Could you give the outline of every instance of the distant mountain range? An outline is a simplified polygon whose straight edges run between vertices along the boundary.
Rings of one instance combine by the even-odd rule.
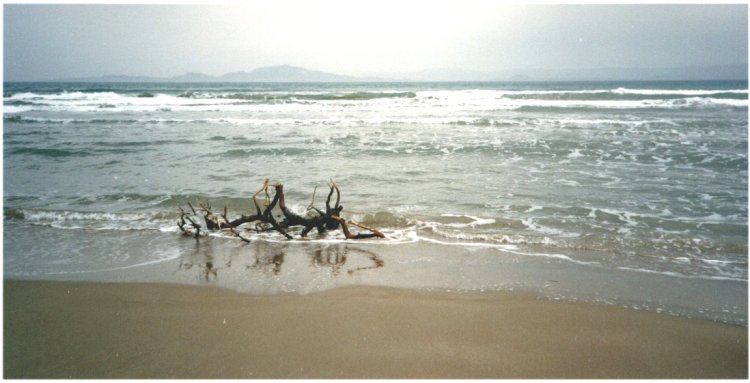
[[[68,82],[375,82],[398,81],[612,81],[693,80],[748,80],[748,68],[747,64],[716,66],[667,68],[631,68],[559,69],[519,69],[496,72],[486,72],[457,69],[435,69],[416,72],[382,74],[370,77],[347,76],[286,65],[264,67],[248,71],[231,72],[220,76],[213,76],[201,73],[189,73],[172,77],[160,77],[113,75],[94,77],[58,79],[53,81]]]
[[[108,75],[96,77],[76,78],[61,79],[55,81],[76,82],[346,82],[369,81],[383,81],[382,79],[341,75],[286,65],[264,67],[249,71],[240,71],[228,73],[220,76],[213,76],[201,73],[190,72],[179,76],[169,77],[130,76],[120,75]]]

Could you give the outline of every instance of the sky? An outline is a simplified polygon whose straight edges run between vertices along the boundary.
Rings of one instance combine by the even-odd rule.
[[[519,68],[548,69],[583,68],[654,68],[748,64],[748,5],[510,5],[495,1],[398,1],[278,0],[214,5],[60,5],[4,4],[3,9],[3,56],[5,81],[27,81],[120,74],[125,75],[167,77],[194,71],[214,75],[275,65],[290,65],[339,74],[361,76],[416,72],[440,67],[485,72],[509,71]]]

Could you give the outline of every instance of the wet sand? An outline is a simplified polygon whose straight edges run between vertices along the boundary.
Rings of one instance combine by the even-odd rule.
[[[346,288],[306,295],[256,296],[210,287],[138,283],[31,282],[4,281],[4,378],[748,378],[747,328],[602,305],[552,301],[518,293],[487,293],[455,294],[366,287]]]

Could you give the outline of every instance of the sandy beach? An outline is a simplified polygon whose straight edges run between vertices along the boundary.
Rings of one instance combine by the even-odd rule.
[[[38,4],[27,1],[4,5],[2,172],[3,377],[13,379],[748,379],[748,253],[748,123],[750,117],[747,4],[525,4],[495,1],[394,2],[293,0],[180,4]]]
[[[256,296],[217,288],[164,284],[4,281],[4,378],[747,378],[747,327],[736,326],[602,305],[552,301],[518,293],[451,294],[368,287],[341,288],[326,292],[304,295]]]

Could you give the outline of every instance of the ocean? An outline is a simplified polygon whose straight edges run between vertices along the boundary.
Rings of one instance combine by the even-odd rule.
[[[308,293],[348,285],[371,285],[460,292],[499,290],[529,291],[551,299],[581,300],[747,325],[748,235],[748,82],[706,82],[323,83],[5,83],[3,92],[4,278],[166,282],[214,284],[255,294]],[[196,239],[178,229],[179,208],[205,200],[219,213],[225,206],[230,219],[254,212],[251,197],[266,179],[283,183],[288,206],[301,215],[311,203],[323,208],[330,178],[341,188],[342,217],[382,230],[386,239],[346,240],[340,230],[301,239],[297,228],[290,242],[276,232],[257,232],[251,223],[240,228],[247,244],[225,230]]]

